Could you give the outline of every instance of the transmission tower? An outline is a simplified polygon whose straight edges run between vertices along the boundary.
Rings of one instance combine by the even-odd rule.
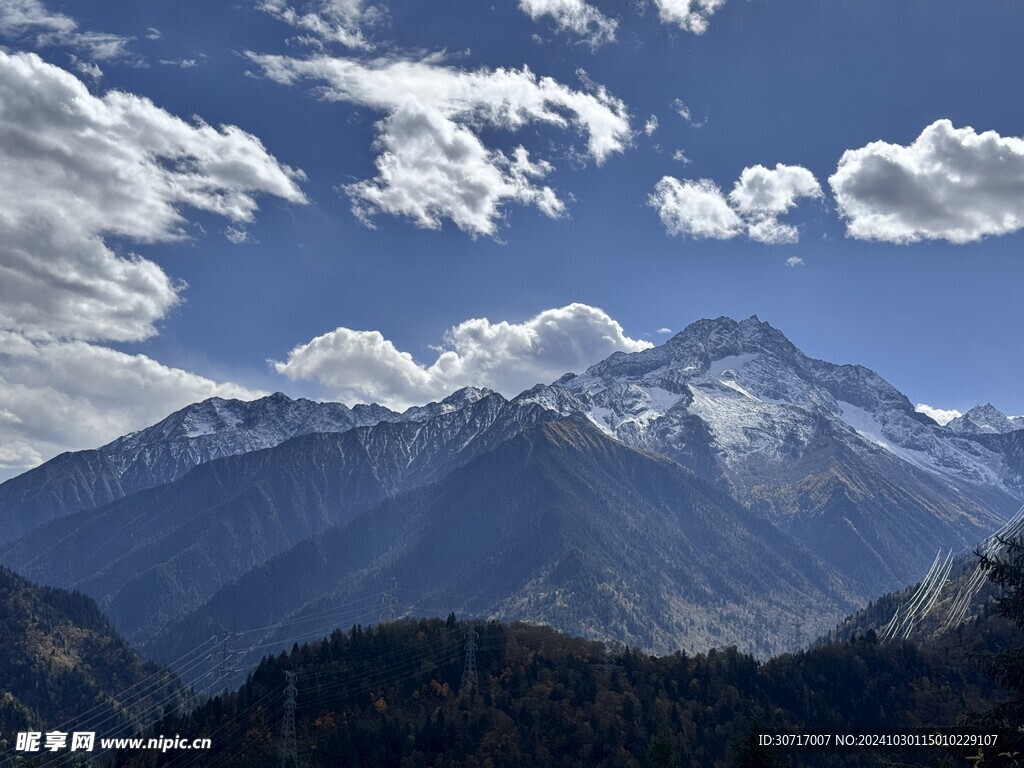
[[[396,591],[397,589],[397,580],[392,578],[388,589],[382,594],[379,620],[382,624],[385,620],[394,621],[397,617],[396,613],[397,599]]]
[[[287,683],[285,690],[284,712],[281,729],[281,768],[299,768],[297,753],[297,743],[295,725],[296,695],[297,695],[296,672],[285,672]]]
[[[468,634],[465,649],[465,661],[460,692],[471,694],[478,689],[478,676],[476,664],[476,641],[478,637],[476,630],[471,628]]]
[[[220,634],[219,655],[215,666],[214,679],[214,685],[213,696],[226,690],[227,684],[231,670],[231,665],[234,655],[230,649],[229,644],[232,634],[225,630]]]

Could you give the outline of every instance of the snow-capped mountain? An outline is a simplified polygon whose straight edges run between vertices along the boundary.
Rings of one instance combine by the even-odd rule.
[[[821,555],[844,564],[842,570],[864,584],[877,586],[913,575],[906,566],[920,567],[942,543],[967,549],[1019,506],[1024,496],[1020,460],[1002,446],[939,426],[916,411],[909,399],[873,371],[857,365],[839,365],[807,357],[780,332],[755,316],[739,322],[726,318],[696,322],[661,346],[633,354],[617,353],[578,376],[567,376],[519,396],[565,414],[581,413],[608,434],[628,444],[674,458],[711,481],[725,481],[735,499],[763,513]]]
[[[249,403],[213,399],[188,407],[155,425],[96,450],[63,455],[0,486],[0,529],[9,543],[2,548],[5,560],[28,568],[35,579],[82,588],[102,601],[122,627],[143,636],[160,622],[196,606],[220,585],[328,525],[338,525],[374,503],[444,479],[456,467],[499,447],[524,429],[562,416],[585,420],[627,446],[671,459],[791,537],[830,567],[856,597],[866,599],[914,581],[941,545],[969,549],[1017,509],[1024,498],[1024,430],[1001,430],[997,414],[975,408],[959,425],[943,427],[916,411],[911,401],[876,373],[861,366],[835,364],[807,357],[777,329],[753,317],[740,322],[725,318],[695,322],[660,347],[631,354],[618,353],[582,372],[532,389],[509,401],[484,389],[465,388],[443,400],[397,414],[379,406],[347,406],[273,396]],[[147,591],[167,599],[153,610],[139,608]],[[233,542],[235,554],[225,562],[217,541]],[[117,535],[128,528],[140,530],[131,542]]]
[[[961,434],[1005,434],[1019,430],[1024,429],[1024,417],[1008,417],[990,403],[973,408],[963,415],[952,420],[946,425],[949,430]]]
[[[733,644],[765,656],[791,643],[790,616],[801,616],[808,632],[824,632],[860,601],[830,564],[815,558],[789,536],[672,461],[624,446],[578,416],[533,424],[434,483],[403,494],[303,542],[221,588],[201,608],[167,627],[147,648],[156,658],[176,659],[213,625],[234,629],[257,626],[272,630],[250,640],[263,654],[276,647],[274,625],[285,620],[292,636],[306,626],[320,626],[329,607],[365,599],[373,610],[382,585],[395,576],[424,608],[411,607],[417,613],[447,612],[542,622],[574,633],[667,652]]]
[[[299,435],[343,432],[384,422],[422,422],[469,407],[492,393],[487,389],[467,387],[438,402],[412,408],[400,414],[376,404],[348,406],[340,403],[292,399],[280,392],[251,402],[213,398],[185,407],[148,428],[123,436],[95,450],[67,453],[0,485],[0,543],[12,540],[35,526],[178,479],[196,466],[220,458],[271,448]]]
[[[634,354],[617,353],[578,376],[566,376],[548,387],[536,388],[521,396],[563,413],[582,412],[604,431],[627,443],[673,454],[673,424],[695,415],[706,427],[715,453],[740,492],[749,491],[747,466],[791,459],[811,448],[824,418],[850,446],[869,453],[879,449],[952,485],[971,485],[1024,501],[1024,486],[1014,468],[1006,466],[1003,457],[968,438],[975,432],[1009,432],[1014,423],[990,406],[976,408],[944,429],[916,411],[909,399],[872,370],[856,365],[839,365],[807,357],[778,330],[754,316],[738,323],[728,318],[696,322],[661,346]]]
[[[411,415],[416,418],[388,420],[343,431],[302,434],[271,447],[205,461],[177,479],[37,526],[10,544],[0,545],[0,560],[43,583],[73,587],[96,598],[115,624],[131,639],[145,638],[169,620],[198,605],[217,589],[285,549],[332,526],[345,523],[388,498],[439,479],[478,456],[496,448],[526,428],[555,419],[558,415],[530,403],[511,403],[497,393],[460,391],[447,400]]]
[[[296,436],[311,433],[338,432],[400,418],[398,414],[378,405],[358,405],[351,409],[340,403],[321,403],[277,393],[254,401],[227,400],[214,398],[190,405],[148,428],[124,436],[97,449],[63,454],[0,485],[0,542],[9,541],[33,527],[177,479],[196,466],[214,459],[272,447]]]

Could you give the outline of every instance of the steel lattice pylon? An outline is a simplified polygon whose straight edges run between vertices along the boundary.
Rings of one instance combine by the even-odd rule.
[[[297,753],[297,743],[295,725],[296,696],[297,692],[296,679],[296,672],[285,672],[287,683],[285,690],[285,700],[281,731],[281,768],[299,768]]]

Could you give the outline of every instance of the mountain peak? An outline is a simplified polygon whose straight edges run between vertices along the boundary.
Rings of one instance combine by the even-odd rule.
[[[690,355],[705,356],[712,361],[726,356],[747,353],[772,352],[784,358],[799,354],[798,350],[784,334],[754,314],[740,322],[726,316],[696,321],[688,325],[666,343],[666,347],[677,349]]]
[[[292,402],[292,398],[282,392],[278,391],[272,394],[260,399],[261,401],[278,402]]]
[[[971,409],[961,416],[949,422],[946,426],[952,431],[963,434],[1003,434],[1021,429],[1023,425],[1017,420],[1009,418],[1001,411],[989,402]]]
[[[454,392],[446,397],[441,402],[442,404],[455,405],[457,406],[474,403],[490,395],[495,394],[493,390],[483,387],[467,386]]]

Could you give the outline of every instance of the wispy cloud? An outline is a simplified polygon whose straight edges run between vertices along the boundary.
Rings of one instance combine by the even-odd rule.
[[[591,45],[595,47],[614,41],[618,22],[606,16],[584,0],[519,0],[519,8],[536,21],[545,16],[550,16],[559,30],[570,32],[582,38]]]
[[[76,20],[65,14],[49,10],[40,0],[0,0],[0,36],[11,39],[31,38],[37,47],[62,46],[74,49],[96,60],[110,60],[124,56],[126,47],[132,38],[103,32],[82,30]]]
[[[363,0],[313,0],[305,2],[298,9],[284,0],[259,0],[257,7],[303,32],[304,36],[299,38],[301,42],[321,47],[325,44],[338,44],[354,50],[371,50],[373,46],[366,36],[365,31],[381,21],[385,14],[381,6],[370,5]]]

